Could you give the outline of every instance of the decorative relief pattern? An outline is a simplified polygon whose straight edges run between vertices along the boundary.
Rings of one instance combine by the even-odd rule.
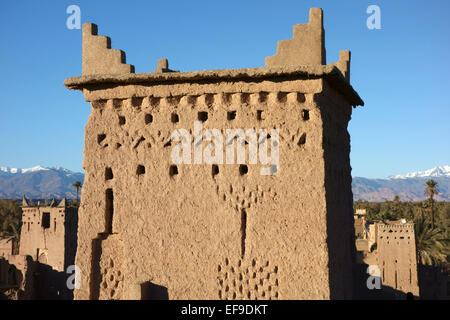
[[[255,300],[262,299],[266,299],[270,300],[279,298],[279,293],[278,266],[270,264],[270,261],[257,261],[255,258],[250,261],[240,260],[233,264],[229,258],[225,258],[224,262],[217,266],[217,270],[218,298],[227,300],[236,299],[251,299]]]

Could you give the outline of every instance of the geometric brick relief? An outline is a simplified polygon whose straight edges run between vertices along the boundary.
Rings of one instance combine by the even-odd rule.
[[[123,263],[123,244],[116,234],[111,234],[107,239],[103,240],[101,246],[102,246],[99,270],[100,270],[100,281],[99,300],[105,300],[122,299],[124,289],[123,284],[124,277],[123,270],[124,270]]]
[[[278,266],[271,265],[270,261],[264,260],[260,262],[255,259],[250,261],[237,259],[236,263],[232,263],[229,258],[225,258],[224,262],[218,265],[217,269],[218,273],[217,279],[218,291],[218,298],[226,300],[245,300],[249,299],[254,300],[270,300],[279,299],[279,293]]]
[[[172,131],[167,130],[167,132],[163,133],[159,129],[156,134],[150,134],[149,141],[147,145],[150,149],[153,145],[158,145],[158,148],[163,147],[167,147],[171,146],[171,139]]]
[[[278,194],[270,187],[265,190],[257,184],[256,187],[252,188],[244,186],[238,187],[229,184],[228,187],[221,189],[218,184],[216,188],[216,192],[220,199],[224,201],[240,215],[241,224],[240,228],[241,242],[241,258],[244,259],[246,248],[247,221],[250,208],[255,207],[263,202],[264,199],[274,202],[278,200]],[[253,209],[249,214],[253,214]]]
[[[109,299],[111,300],[120,299],[123,289],[123,275],[120,269],[115,268],[115,263],[113,259],[109,257],[109,263],[105,263],[108,265],[102,268],[101,273],[102,281],[100,287],[100,299],[105,300]]]
[[[289,149],[291,149],[295,147],[302,147],[306,142],[306,134],[305,132],[301,132],[300,128],[297,128],[297,130],[291,132],[287,127],[286,129],[287,137],[286,137],[280,133],[279,135],[280,139],[281,140],[285,141]]]
[[[238,212],[251,208],[263,203],[263,200],[275,201],[278,199],[278,195],[271,187],[265,188],[258,185],[252,188],[248,186],[241,186],[239,187],[235,185],[229,184],[225,187],[222,187],[218,184],[216,188],[216,192],[222,200],[228,203],[230,207],[234,209]],[[216,179],[215,180],[216,183],[220,183]]]

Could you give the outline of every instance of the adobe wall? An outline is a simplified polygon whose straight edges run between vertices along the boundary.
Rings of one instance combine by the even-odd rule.
[[[343,60],[336,64],[301,66],[315,60],[322,62],[324,57],[323,35],[319,32],[311,37],[321,43],[315,45],[314,55],[323,55],[300,61],[305,55],[285,54],[285,50],[301,42],[301,32],[295,32],[289,45],[280,45],[275,59],[267,59],[265,68],[177,73],[128,74],[115,60],[110,62],[111,75],[98,73],[105,66],[83,67],[83,77],[67,79],[65,83],[68,88],[82,90],[86,101],[91,102],[91,111],[85,130],[85,144],[83,164],[86,174],[81,196],[76,264],[82,269],[82,287],[74,292],[77,299],[128,299],[153,298],[164,295],[171,299],[313,299],[350,298],[352,294],[353,216],[349,157],[350,143],[347,127],[353,105],[364,104],[349,84],[348,55],[341,55]],[[279,133],[279,168],[275,175],[261,175],[260,169],[268,165],[245,163],[246,171],[238,164],[173,164],[171,134],[175,129],[187,129],[193,137],[193,125],[195,120],[202,120],[203,131],[214,128],[223,133],[228,129],[277,129]],[[89,23],[83,27],[83,38],[97,37],[97,30]],[[313,24],[322,28],[322,10],[312,9]],[[91,48],[91,40],[83,40],[84,52]],[[209,143],[194,141],[190,142],[205,149]],[[157,290],[144,291],[148,284]],[[91,64],[96,55],[88,55]]]
[[[37,270],[37,265],[30,256],[18,255],[5,255],[4,257],[0,257],[0,288],[3,292],[13,288],[18,290],[15,299],[28,300],[36,298],[35,293],[35,274]]]

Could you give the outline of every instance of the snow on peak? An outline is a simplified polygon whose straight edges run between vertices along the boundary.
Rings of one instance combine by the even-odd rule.
[[[414,172],[401,175],[396,175],[387,177],[387,179],[399,179],[416,178],[431,177],[450,177],[450,167],[449,165],[446,165],[442,166],[438,166],[427,170]]]
[[[31,168],[21,169],[21,173],[32,172],[40,171],[45,170],[49,170],[49,168],[46,168],[38,165],[38,166],[33,167]]]
[[[23,168],[25,169],[19,168],[13,168],[5,166],[1,166],[0,168],[0,172],[2,172],[8,174],[20,174],[32,172],[53,170],[60,171],[61,171],[65,173],[71,173],[73,172],[69,170],[59,166],[51,167],[52,168],[47,167],[43,167],[39,165],[38,165],[31,168]]]

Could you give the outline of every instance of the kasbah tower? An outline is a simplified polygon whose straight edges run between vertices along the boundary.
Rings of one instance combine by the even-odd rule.
[[[124,52],[112,48],[109,37],[97,35],[97,26],[90,23],[83,24],[83,47],[82,76],[65,79],[65,87],[82,91],[92,108],[85,130],[84,168],[86,175],[81,197],[76,264],[81,270],[81,287],[75,291],[75,299],[352,299],[352,272],[354,245],[349,134],[347,130],[353,107],[365,104],[350,85],[350,51],[341,51],[339,62],[326,64],[322,9],[312,8],[309,14],[309,23],[293,26],[293,39],[279,41],[276,54],[265,59],[265,67],[187,72],[171,71],[165,58],[160,60],[155,72],[134,74],[134,66],[126,64]],[[245,148],[246,160],[207,162],[173,163],[172,151],[180,142],[171,140],[172,133],[178,129],[189,130],[191,150],[225,150],[227,145]],[[208,129],[217,129],[224,137],[228,129],[268,129],[267,143],[273,151],[278,146],[279,166],[249,160],[249,149],[254,145],[251,136],[229,140],[200,139]],[[194,121],[201,123],[202,133],[194,132]],[[269,134],[277,129],[278,139]],[[272,174],[260,174],[268,167]]]

